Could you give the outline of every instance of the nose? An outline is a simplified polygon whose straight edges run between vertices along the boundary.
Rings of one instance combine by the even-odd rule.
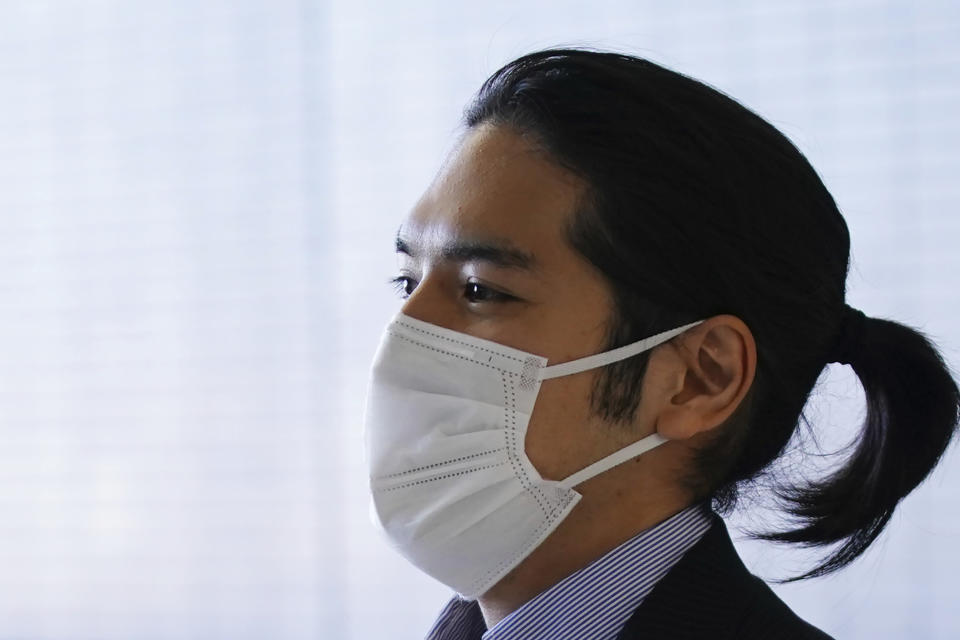
[[[426,274],[406,300],[401,309],[403,314],[416,319],[453,330],[461,330],[461,317],[458,301],[455,297],[456,285],[449,281],[449,277],[438,270],[434,270]]]

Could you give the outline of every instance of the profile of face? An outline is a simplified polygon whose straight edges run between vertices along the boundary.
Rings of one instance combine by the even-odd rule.
[[[404,298],[403,313],[418,319],[543,356],[553,365],[605,350],[614,310],[612,290],[600,272],[571,247],[566,232],[585,190],[578,178],[549,160],[537,147],[506,127],[483,125],[467,132],[401,226],[396,244],[399,261],[397,284]],[[679,340],[654,350],[642,393],[643,400],[629,428],[601,428],[589,402],[598,372],[590,371],[544,383],[528,429],[526,451],[544,478],[560,479],[657,428],[667,437],[683,438],[705,429],[698,424],[681,431],[659,422],[656,398],[677,387],[677,380],[664,380],[671,372],[664,357],[671,351],[675,360],[689,358],[689,353],[679,353],[684,341]],[[720,316],[691,332],[710,338],[697,359],[704,371],[682,371],[690,380],[671,401],[677,408],[693,394],[723,390],[736,396],[713,397],[715,413],[706,417],[716,423],[746,391],[748,368],[742,358],[723,359],[722,347],[745,356],[749,333],[735,318]]]
[[[399,275],[406,299],[402,312],[415,318],[546,357],[551,362],[561,362],[602,351],[612,307],[609,289],[599,272],[571,249],[564,238],[564,227],[573,213],[582,186],[570,175],[550,163],[519,137],[504,129],[486,126],[468,134],[450,157],[404,223],[398,236]],[[543,477],[559,479],[575,471],[593,456],[600,457],[599,444],[588,442],[587,433],[602,431],[591,427],[589,404],[592,376],[584,374],[544,383],[529,428],[525,449]]]
[[[584,184],[520,135],[507,127],[484,124],[468,130],[401,226],[397,239],[399,269],[396,282],[404,300],[402,313],[420,320],[542,356],[552,365],[605,351],[614,312],[613,290],[600,272],[571,246],[566,232],[586,189]],[[653,432],[676,441],[587,481],[577,489],[584,497],[573,513],[532,556],[528,565],[564,552],[569,557],[595,555],[589,537],[601,548],[630,537],[643,517],[655,522],[689,504],[678,473],[697,437],[724,422],[749,390],[755,366],[755,346],[748,328],[734,316],[717,316],[652,351],[641,391],[641,402],[630,423],[607,424],[592,411],[591,398],[599,372],[595,370],[543,382],[527,431],[524,450],[543,478],[559,480]]]

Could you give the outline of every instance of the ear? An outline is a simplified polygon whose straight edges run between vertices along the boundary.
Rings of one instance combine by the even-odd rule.
[[[663,382],[658,386],[659,408],[656,418],[656,432],[668,439],[687,439],[720,426],[733,414],[751,387],[756,369],[756,346],[752,333],[743,321],[733,315],[720,315],[711,318],[691,329],[664,346],[656,364]]]

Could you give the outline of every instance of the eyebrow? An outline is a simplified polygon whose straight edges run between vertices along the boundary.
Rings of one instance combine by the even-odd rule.
[[[476,261],[485,262],[499,267],[526,270],[534,270],[536,266],[536,260],[532,254],[521,250],[504,241],[457,241],[442,245],[437,253],[441,259],[456,262],[467,262]],[[396,239],[396,252],[416,258],[416,253],[398,232]]]

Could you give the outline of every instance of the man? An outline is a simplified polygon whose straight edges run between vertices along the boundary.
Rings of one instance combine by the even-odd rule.
[[[414,209],[399,232],[400,279],[406,300],[402,313],[424,321],[547,357],[550,362],[564,362],[603,351],[613,311],[611,289],[594,267],[570,247],[564,236],[585,187],[546,159],[523,138],[503,128],[485,126],[468,134]],[[656,432],[672,442],[581,484],[576,490],[584,496],[577,507],[527,559],[477,600],[487,628],[492,628],[529,600],[643,531],[689,508],[692,498],[683,487],[676,470],[689,465],[691,439],[721,424],[736,409],[749,388],[755,365],[755,349],[749,329],[735,316],[717,316],[653,351],[644,382],[640,406],[631,425],[607,424],[592,412],[590,401],[597,374],[591,371],[543,383],[526,432],[526,453],[542,476],[560,480],[642,437]],[[675,544],[687,547],[709,528],[709,517],[700,515]]]
[[[754,114],[705,85],[633,57],[575,50],[547,50],[514,61],[490,77],[467,113],[465,133],[399,230],[396,245],[400,264],[396,283],[405,304],[385,334],[373,370],[366,420],[373,497],[379,523],[395,547],[415,565],[457,591],[427,636],[433,640],[692,638],[823,638],[745,569],[708,501],[730,505],[738,484],[748,481],[778,456],[793,433],[810,389],[827,362],[845,362],[869,377],[873,405],[862,444],[839,473],[788,494],[801,525],[771,538],[816,545],[843,544],[805,578],[841,568],[859,555],[881,531],[897,502],[927,475],[956,429],[957,388],[930,345],[906,327],[869,318],[843,303],[849,244],[846,226],[820,179],[788,140]],[[905,448],[916,402],[886,400],[928,391],[904,387],[887,362],[865,363],[872,335],[923,355],[915,371],[942,391],[927,443]]]

